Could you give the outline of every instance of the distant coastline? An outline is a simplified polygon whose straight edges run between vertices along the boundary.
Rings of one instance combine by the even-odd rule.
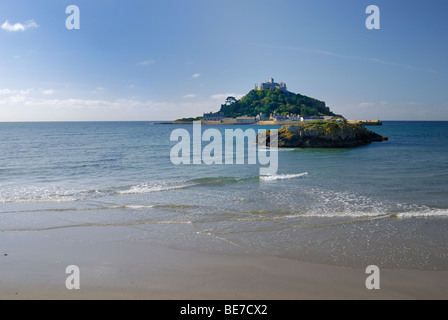
[[[272,126],[278,126],[302,124],[308,121],[301,121],[287,120],[283,121],[269,120],[262,121],[244,122],[238,122],[236,118],[232,119],[217,121],[191,120],[186,121],[178,120],[171,122],[165,122],[160,124],[192,124],[196,121],[201,121],[201,125],[251,125]],[[354,124],[361,124],[367,126],[380,126],[384,123],[380,120],[345,120],[349,123]],[[325,121],[331,121],[329,120],[322,120]]]

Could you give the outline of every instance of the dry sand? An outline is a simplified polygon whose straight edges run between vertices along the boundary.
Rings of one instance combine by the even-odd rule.
[[[345,268],[294,261],[270,256],[211,253],[176,249],[143,240],[115,241],[81,241],[83,232],[95,233],[98,237],[109,232],[126,232],[126,228],[79,228],[30,232],[16,232],[0,233],[0,299],[126,299],[251,300],[341,299],[448,299],[448,272],[434,272],[395,270],[381,270],[381,290],[367,290],[365,286],[366,277],[365,270]],[[68,265],[77,265],[80,270],[80,290],[67,290],[65,286],[67,275],[64,271]],[[73,237],[77,232],[80,238]]]

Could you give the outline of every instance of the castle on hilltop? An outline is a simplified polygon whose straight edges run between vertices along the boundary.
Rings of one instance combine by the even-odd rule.
[[[270,90],[274,90],[278,89],[282,91],[287,92],[287,90],[286,83],[275,83],[273,77],[272,79],[271,77],[269,82],[261,83],[261,85],[259,87],[256,83],[255,88],[255,90],[261,90],[265,89]]]

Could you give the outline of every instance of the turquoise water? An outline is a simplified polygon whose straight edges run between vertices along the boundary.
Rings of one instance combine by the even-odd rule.
[[[172,165],[169,152],[176,143],[170,141],[170,134],[176,127],[192,131],[191,125],[170,125],[146,122],[93,123],[0,123],[0,232],[37,232],[45,230],[100,226],[127,226],[146,231],[145,236],[110,232],[109,241],[151,241],[182,249],[219,253],[272,255],[290,259],[355,267],[375,264],[384,268],[435,270],[448,270],[448,122],[385,122],[383,126],[368,127],[378,133],[389,137],[389,141],[353,149],[288,149],[279,151],[279,170],[275,176],[259,178],[259,165]],[[220,126],[215,128],[222,131],[236,128]]]

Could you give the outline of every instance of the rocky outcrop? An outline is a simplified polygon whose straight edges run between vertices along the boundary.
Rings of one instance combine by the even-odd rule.
[[[350,124],[346,122],[330,121],[317,121],[308,123],[283,126],[278,132],[278,148],[350,148],[367,145],[373,142],[381,142],[389,139],[374,132],[366,129],[363,125],[357,124]],[[270,146],[270,135],[267,133],[265,141],[261,140],[260,143],[265,143],[265,145]],[[259,139],[264,139],[260,135]]]

